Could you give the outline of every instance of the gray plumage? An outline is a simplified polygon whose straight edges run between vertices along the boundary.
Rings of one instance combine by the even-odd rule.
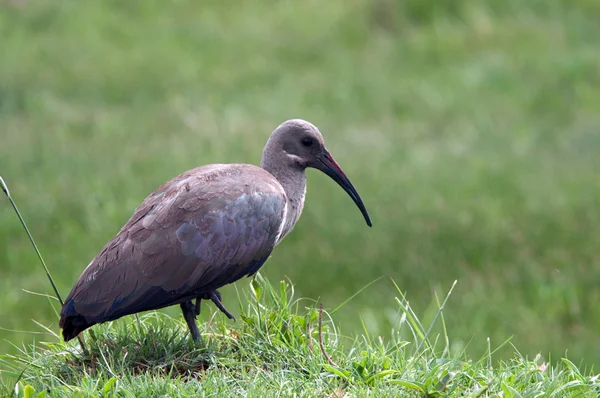
[[[60,324],[66,341],[93,325],[134,313],[180,304],[193,338],[200,338],[195,319],[200,310],[200,299],[211,300],[229,317],[234,318],[222,305],[218,288],[255,273],[265,262],[273,249],[292,229],[302,212],[306,187],[305,168],[314,167],[327,173],[347,191],[359,207],[369,225],[370,220],[364,205],[350,182],[326,149],[321,134],[315,126],[303,120],[290,120],[279,126],[271,135],[265,147],[260,167],[246,164],[213,164],[192,169],[170,180],[147,197],[120,231],[88,265],[66,299],[61,312]]]

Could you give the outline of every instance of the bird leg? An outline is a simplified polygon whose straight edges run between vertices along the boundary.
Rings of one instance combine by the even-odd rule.
[[[200,340],[200,333],[195,320],[195,310],[194,305],[192,301],[187,301],[180,304],[180,306],[189,329],[193,340],[196,341]]]
[[[201,301],[204,297],[199,297],[196,299],[195,308],[195,315],[198,316],[200,315],[201,309]]]
[[[196,316],[199,316],[201,312],[201,300],[209,300],[210,298],[210,294],[208,293],[205,294],[196,298],[195,308],[195,312]]]
[[[209,293],[208,294],[208,298],[215,304],[218,309],[226,315],[229,319],[236,320],[234,316],[223,306],[221,299],[221,294],[217,291],[215,290]]]

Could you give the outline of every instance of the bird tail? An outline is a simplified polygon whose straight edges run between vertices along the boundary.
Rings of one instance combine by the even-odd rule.
[[[80,333],[91,326],[95,323],[88,323],[83,316],[79,315],[71,316],[61,317],[58,325],[62,328],[62,332],[64,340],[68,341],[76,337]]]
[[[81,332],[95,324],[97,322],[90,322],[82,315],[78,314],[75,310],[73,301],[68,298],[61,311],[59,323],[59,327],[62,328],[63,340],[68,341],[76,337]]]

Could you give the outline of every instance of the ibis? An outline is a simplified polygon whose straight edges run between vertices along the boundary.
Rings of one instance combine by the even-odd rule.
[[[361,198],[349,179],[327,149],[319,129],[307,121],[294,119],[282,123],[271,133],[263,152],[260,167],[248,164],[215,164],[198,167],[180,174],[155,190],[145,199],[114,238],[110,240],[84,270],[67,297],[61,311],[59,324],[66,342],[89,327],[128,315],[179,304],[193,340],[198,340],[200,335],[196,322],[201,300],[210,300],[230,319],[235,318],[222,304],[219,288],[256,273],[267,260],[275,246],[288,235],[298,220],[303,209],[306,190],[306,168],[315,168],[325,173],[343,188],[359,208],[368,226],[373,225]]]

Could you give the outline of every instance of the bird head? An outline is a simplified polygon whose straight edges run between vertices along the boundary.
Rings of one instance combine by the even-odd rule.
[[[325,145],[324,139],[318,128],[311,123],[301,119],[292,119],[283,123],[275,129],[271,135],[263,153],[262,165],[272,169],[283,168],[303,170],[310,167],[320,170],[331,178],[343,188],[359,208],[368,226],[373,226],[370,217],[360,196],[347,176],[328,150]]]

